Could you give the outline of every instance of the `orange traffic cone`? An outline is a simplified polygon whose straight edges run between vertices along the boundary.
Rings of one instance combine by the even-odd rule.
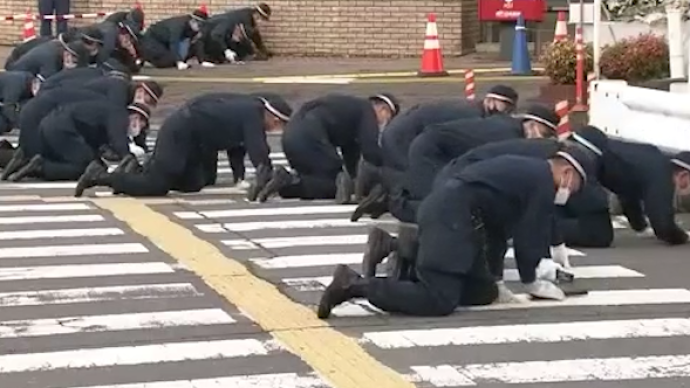
[[[566,15],[564,11],[558,11],[558,17],[555,29],[554,38],[554,42],[566,41],[568,38],[567,24],[566,19]]]
[[[27,12],[23,29],[23,42],[30,41],[36,37],[36,31],[34,21],[34,16],[31,12],[31,8]]]
[[[426,33],[420,71],[418,71],[418,76],[428,77],[433,76],[448,76],[448,73],[444,70],[443,59],[439,41],[435,14],[432,13],[428,15],[428,19],[426,27]]]

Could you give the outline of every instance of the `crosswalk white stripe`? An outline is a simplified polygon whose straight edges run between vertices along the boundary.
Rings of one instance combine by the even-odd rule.
[[[92,208],[86,204],[82,203],[65,203],[63,204],[32,204],[10,205],[0,205],[0,212],[20,212],[43,211],[66,211],[87,210],[91,210]]]
[[[40,279],[76,278],[91,277],[103,277],[129,275],[138,275],[167,274],[176,272],[170,265],[162,262],[148,262],[144,263],[122,263],[71,265],[44,266],[26,267],[0,267],[0,281]]]
[[[112,244],[56,245],[50,246],[28,247],[0,248],[0,259],[15,258],[50,257],[96,255],[131,254],[136,253],[145,253],[149,251],[145,246],[139,243],[114,243]]]
[[[301,220],[279,221],[255,222],[215,224],[196,224],[195,227],[201,231],[209,233],[223,233],[229,231],[244,232],[248,231],[274,229],[304,229],[327,228],[338,228],[355,227],[376,224],[388,224],[398,222],[393,220],[374,220],[364,219],[356,222],[352,222],[348,219],[316,219],[314,220]]]
[[[169,283],[167,284],[154,284],[127,286],[116,286],[49,290],[0,293],[0,307],[27,306],[68,304],[129,300],[195,297],[204,295],[189,283]]]
[[[222,243],[234,250],[246,250],[257,249],[261,247],[269,249],[277,249],[293,247],[315,246],[338,245],[358,245],[366,243],[368,236],[364,234],[360,235],[334,235],[312,236],[265,238],[261,238],[249,240],[223,240]]]
[[[475,386],[482,383],[529,384],[567,382],[635,380],[669,378],[690,377],[690,355],[601,358],[577,359],[549,361],[512,362],[455,366],[446,365],[436,366],[414,366],[410,368],[416,373],[411,379],[417,382],[426,382],[438,387],[461,386]],[[456,373],[452,373],[449,368],[453,369]]]
[[[0,186],[0,190],[5,189],[74,189],[76,185],[76,182],[37,182],[15,183],[4,183]]]
[[[301,206],[291,207],[269,208],[259,208],[239,209],[208,211],[197,212],[205,217],[214,219],[221,218],[248,217],[273,216],[290,215],[328,214],[351,213],[356,209],[357,205],[332,205],[330,206]],[[178,213],[186,213],[184,212],[175,212],[176,217]]]
[[[282,374],[272,374],[240,375],[236,376],[204,379],[153,382],[87,387],[78,387],[81,388],[274,388],[278,387],[287,388],[329,388],[329,385],[317,376],[311,375],[301,376],[295,373],[286,373]]]
[[[588,295],[570,297],[562,301],[531,300],[529,296],[525,294],[516,295],[523,303],[505,304],[495,304],[484,306],[463,307],[457,310],[485,311],[490,310],[511,310],[520,309],[566,307],[601,306],[657,305],[674,304],[690,304],[690,290],[684,289],[629,289],[625,290],[591,291]],[[334,308],[332,312],[332,316],[345,317],[371,316],[381,311],[365,300],[360,299],[346,302]]]
[[[240,339],[236,340],[226,340],[195,342],[171,343],[151,345],[113,347],[38,353],[0,355],[0,373],[12,373],[69,369],[135,365],[150,363],[177,362],[201,360],[267,355],[277,346],[267,341],[261,341],[254,339]]]
[[[251,262],[265,269],[296,268],[318,266],[330,266],[340,264],[356,264],[362,262],[362,253],[355,253],[353,254],[332,254],[310,255],[278,256],[280,257],[250,259]]]
[[[4,231],[0,231],[0,240],[25,240],[32,239],[55,238],[86,237],[95,237],[125,235],[124,231],[118,228],[90,228],[86,229],[59,229],[37,230]]]
[[[62,223],[85,222],[97,222],[105,220],[103,216],[95,214],[87,214],[83,215],[67,215],[45,216],[31,216],[9,217],[0,217],[0,225],[13,225],[24,224],[47,223]]]
[[[147,313],[117,314],[88,316],[83,316],[17,321],[0,321],[0,338],[15,338],[102,332],[108,331],[127,330],[161,329],[184,326],[205,326],[236,323],[236,321],[221,309],[198,309],[196,310],[170,311]]]
[[[574,274],[576,278],[583,279],[608,278],[634,278],[645,277],[642,273],[620,266],[614,265],[609,266],[588,266],[571,268],[569,271]],[[322,277],[311,277],[291,278],[283,279],[282,282],[286,285],[294,288],[299,291],[321,291],[332,282],[332,277],[328,276]],[[520,280],[518,271],[514,269],[504,269],[504,281],[515,282]]]
[[[690,336],[690,318],[669,318],[667,319],[647,319],[596,321],[572,322],[514,325],[481,326],[475,327],[449,328],[428,328],[421,330],[389,331],[364,333],[360,342],[373,345],[383,349],[407,349],[417,347],[428,347],[528,343],[548,343],[608,339],[672,337],[683,336]]]

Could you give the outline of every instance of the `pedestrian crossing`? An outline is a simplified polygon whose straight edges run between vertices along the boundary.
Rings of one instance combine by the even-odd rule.
[[[265,387],[326,388],[328,384],[268,334],[264,333],[241,312],[221,300],[194,276],[108,214],[85,202],[49,203],[40,201],[0,202],[0,386],[15,388],[33,387],[48,388],[134,388]]]
[[[355,337],[367,351],[421,387],[452,387],[527,384],[538,387],[556,383],[583,384],[567,386],[590,387],[594,383],[628,382],[634,380],[690,378],[687,349],[690,344],[690,319],[685,312],[690,304],[690,289],[660,286],[640,270],[608,259],[602,250],[586,251],[571,249],[570,253],[577,281],[592,291],[588,295],[568,298],[564,301],[535,301],[522,294],[518,275],[511,261],[514,252],[509,251],[505,279],[524,303],[483,306],[459,309],[457,316],[435,319],[415,319],[390,316],[363,300],[355,300],[339,306],[333,310],[333,323],[348,322],[347,333]],[[348,264],[359,270],[368,230],[374,225],[396,232],[395,220],[385,217],[379,220],[364,219],[355,223],[348,221],[353,205],[335,205],[330,201],[298,201],[274,199],[264,204],[252,204],[239,200],[218,204],[184,205],[185,210],[168,211],[170,215],[205,239],[216,242],[229,256],[248,263],[256,274],[272,281],[285,293],[298,302],[312,306],[317,304],[336,264]],[[653,311],[658,306],[677,306],[668,317]]]

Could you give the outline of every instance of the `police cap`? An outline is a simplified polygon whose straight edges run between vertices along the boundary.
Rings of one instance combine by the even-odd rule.
[[[399,102],[395,96],[389,93],[381,93],[369,97],[369,101],[379,101],[385,103],[391,111],[394,116],[398,114],[400,110],[400,106]]]
[[[602,156],[604,152],[608,150],[608,138],[605,133],[596,127],[589,125],[578,129],[570,135],[570,139],[582,145],[599,156]]]
[[[561,119],[553,109],[543,105],[539,104],[535,104],[530,106],[522,113],[516,115],[516,117],[520,118],[526,121],[530,120],[538,122],[550,128],[553,132],[557,132],[557,127]]]
[[[291,107],[284,98],[277,94],[273,93],[261,93],[257,95],[259,99],[263,104],[265,109],[275,116],[281,120],[285,122],[289,121],[291,114],[292,116],[293,111]]]
[[[686,151],[684,151],[675,155],[671,158],[671,162],[676,166],[684,169],[688,171],[690,171],[690,152]]]
[[[506,102],[516,106],[518,99],[518,94],[512,87],[504,85],[499,84],[491,87],[485,96],[485,98],[492,98]]]

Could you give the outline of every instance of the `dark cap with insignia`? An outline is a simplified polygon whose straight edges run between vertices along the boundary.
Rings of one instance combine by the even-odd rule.
[[[259,4],[255,6],[254,10],[264,19],[266,20],[270,20],[271,13],[272,13],[271,9],[269,5],[265,3],[259,3]]]
[[[522,113],[516,115],[514,116],[521,119],[524,121],[534,121],[544,125],[550,129],[555,133],[557,130],[558,125],[560,121],[560,118],[554,110],[543,105],[535,104],[530,106]]]
[[[690,152],[686,151],[685,151],[678,153],[671,158],[671,162],[676,166],[684,169],[690,172]]]
[[[511,104],[516,105],[518,101],[518,94],[512,87],[498,84],[491,87],[485,96],[485,98],[491,98],[503,101]]]
[[[82,40],[87,43],[92,43],[103,44],[103,34],[101,30],[94,26],[89,26],[82,29],[80,35]]]
[[[387,93],[381,93],[369,97],[369,100],[374,101],[378,101],[382,102],[388,106],[392,113],[392,117],[398,114],[400,110],[400,106],[399,102],[396,97],[391,94]]]
[[[554,156],[565,160],[576,170],[581,177],[583,182],[587,182],[590,176],[594,178],[596,177],[596,159],[592,152],[582,147],[568,147],[565,149],[557,152]]]
[[[208,19],[209,15],[208,14],[205,10],[201,9],[196,9],[191,15],[192,19],[202,22]]]
[[[164,92],[163,88],[158,82],[149,80],[147,81],[142,81],[137,83],[134,87],[141,87],[154,101],[158,102],[162,96]]]
[[[286,100],[277,94],[273,93],[260,93],[256,95],[263,104],[265,109],[278,118],[284,122],[288,122],[293,112],[291,107]]]
[[[150,110],[146,105],[138,103],[134,103],[132,104],[131,104],[127,107],[128,111],[137,113],[143,117],[147,122],[150,120],[150,116],[151,114]]]
[[[578,143],[585,147],[599,156],[602,156],[608,149],[608,137],[603,131],[593,126],[588,125],[578,129],[570,134],[569,139]]]

